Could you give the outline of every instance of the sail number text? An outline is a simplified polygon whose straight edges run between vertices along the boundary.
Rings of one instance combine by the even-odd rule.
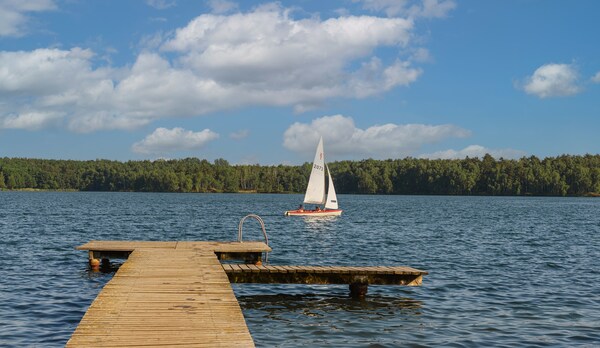
[[[313,164],[313,168],[318,170],[320,171],[324,171],[324,167],[316,164]]]

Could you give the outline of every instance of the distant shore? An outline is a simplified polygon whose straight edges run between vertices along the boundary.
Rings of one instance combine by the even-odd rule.
[[[328,165],[337,193],[344,194],[485,196],[600,196],[600,154],[564,155],[541,159],[533,156],[517,159],[496,159],[489,155],[479,158],[449,159],[424,159],[407,157],[402,159],[346,161],[332,162]],[[231,165],[227,160],[219,159],[212,162],[197,158],[189,158],[173,160],[137,161],[124,162],[105,160],[84,161],[13,158],[0,158],[0,189],[32,190],[131,192],[230,193],[305,193],[312,166],[308,163],[297,165]]]
[[[250,195],[255,194],[276,194],[280,195],[293,194],[304,194],[304,192],[259,192],[255,190],[242,190],[234,192],[220,192],[216,191],[208,192],[175,192],[153,191],[96,191],[67,189],[48,189],[26,188],[19,189],[0,189],[0,192],[116,192],[127,193],[125,192],[134,193],[174,193],[197,194],[246,194]],[[600,197],[600,193],[592,192],[579,195],[553,196],[555,195],[492,195],[478,194],[476,195],[472,194],[468,195],[464,194],[382,194],[378,193],[370,194],[357,194],[360,195],[372,195],[395,196],[463,196],[486,197],[495,197],[493,196],[502,197],[579,197],[598,198]],[[354,195],[358,193],[350,193]]]

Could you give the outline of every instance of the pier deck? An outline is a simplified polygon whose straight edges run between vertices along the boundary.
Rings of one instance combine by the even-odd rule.
[[[221,264],[220,260],[236,259],[254,263],[261,260],[262,253],[272,251],[269,246],[261,242],[165,242],[135,241],[92,241],[76,248],[80,250],[88,250],[90,259],[101,258],[127,258],[90,306],[66,346],[71,347],[149,347],[174,346],[197,347],[253,347],[254,343],[245,322],[242,312],[231,287],[230,282],[324,284],[350,284],[350,290],[366,293],[366,286],[378,284],[418,286],[427,272],[408,267],[400,267],[266,266],[250,264]]]
[[[234,259],[254,263],[262,260],[262,253],[273,251],[268,245],[262,242],[248,241],[242,243],[238,242],[193,241],[91,241],[83,245],[76,247],[77,250],[89,250],[89,259],[100,259],[127,258],[132,251],[142,248],[146,249],[199,250],[208,250],[214,252],[219,260],[230,260]]]
[[[213,251],[204,249],[155,249],[137,249],[130,254],[128,261],[123,264],[91,305],[66,346],[71,347],[174,346],[199,347],[253,347],[254,343],[245,322],[242,312],[233,292],[229,281]]]

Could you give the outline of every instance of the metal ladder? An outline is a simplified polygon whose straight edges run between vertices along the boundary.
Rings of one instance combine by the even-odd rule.
[[[254,218],[260,223],[265,241],[265,242],[268,247],[269,243],[264,222],[261,217],[255,214],[249,214],[242,218],[239,223],[238,228],[238,242],[243,243],[242,239],[243,229],[243,225],[246,219],[249,218]],[[265,252],[265,263],[269,262],[268,261],[268,252]]]

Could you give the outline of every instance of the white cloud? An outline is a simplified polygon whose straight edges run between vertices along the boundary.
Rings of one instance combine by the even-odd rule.
[[[48,11],[56,9],[56,6],[52,0],[4,0],[0,2],[0,37],[5,36],[14,36],[16,37],[25,35],[27,29],[26,26],[29,19],[26,14],[32,12],[39,12]]]
[[[93,55],[92,51],[74,48],[68,51],[56,49],[39,49],[28,52],[22,51],[12,52],[0,51],[0,90],[4,93],[26,94],[37,97],[53,95],[57,89],[61,91],[65,90],[69,84],[80,85],[98,76],[92,71],[89,60]]]
[[[407,16],[413,18],[423,17],[426,18],[436,18],[445,17],[450,11],[456,7],[456,3],[452,0],[422,0],[418,1],[404,0],[354,0],[363,3],[363,8],[373,11],[380,12],[380,11],[391,17],[400,16]]]
[[[161,154],[170,153],[178,151],[191,150],[196,150],[201,148],[209,142],[219,138],[218,134],[208,129],[197,132],[189,131],[179,127],[171,129],[158,128],[141,141],[133,144],[132,149],[134,152],[142,154]]]
[[[578,84],[578,74],[574,66],[567,64],[547,64],[537,68],[532,76],[527,78],[523,87],[526,93],[538,96],[540,98],[556,97],[573,95],[580,92],[581,88]]]
[[[374,57],[369,62],[363,63],[361,68],[355,72],[353,78],[349,79],[348,84],[348,90],[352,92],[357,98],[362,98],[392,89],[396,86],[406,86],[415,81],[422,73],[422,69],[415,69],[410,67],[410,63],[398,60],[393,64],[384,68],[381,62],[378,58]]]
[[[234,2],[225,0],[208,0],[208,4],[211,8],[213,13],[218,14],[222,14],[237,10],[238,8],[238,4]]]
[[[420,13],[420,16],[428,18],[439,18],[447,16],[448,13],[456,7],[456,3],[451,0],[423,0],[423,4],[422,9]]]
[[[249,130],[245,129],[235,132],[231,133],[230,133],[229,137],[233,139],[237,140],[245,138],[249,135]]]
[[[146,0],[147,5],[157,9],[162,10],[175,6],[176,6],[176,1],[172,0]]]
[[[53,112],[46,113],[34,112],[24,112],[18,115],[10,115],[0,120],[0,128],[12,129],[16,129],[37,130],[49,126],[58,124],[63,115],[61,113]]]
[[[228,16],[202,15],[193,20],[184,28],[177,30],[175,37],[164,44],[163,50],[181,53],[178,66],[185,66],[197,76],[213,81],[229,91],[238,87],[246,100],[236,98],[239,102],[268,105],[294,105],[300,110],[323,103],[327,99],[334,97],[360,98],[384,92],[399,85],[406,85],[416,80],[420,70],[411,67],[409,62],[395,62],[387,66],[381,63],[372,66],[367,78],[361,69],[352,71],[347,68],[353,63],[362,61],[364,65],[379,58],[371,56],[377,47],[388,46],[402,48],[409,44],[414,24],[409,20],[399,18],[351,17],[332,18],[322,21],[316,18],[297,20],[292,19],[288,10],[270,6],[244,14],[240,13]]]
[[[598,72],[591,78],[592,82],[596,83],[600,83],[600,72]]]
[[[91,50],[76,47],[69,50],[51,49],[12,52],[0,51],[0,127],[7,127],[16,119],[31,114],[41,115],[37,125],[31,124],[30,130],[48,124],[60,124],[76,132],[89,132],[105,129],[133,129],[163,118],[192,117],[223,110],[253,105],[274,106],[292,106],[298,112],[315,108],[334,98],[364,98],[383,93],[399,86],[407,86],[416,81],[423,71],[408,61],[397,60],[386,62],[374,55],[378,48],[390,47],[399,51],[412,52],[411,41],[414,34],[414,25],[411,19],[349,16],[322,20],[316,17],[297,19],[291,17],[290,12],[275,3],[256,8],[250,12],[227,15],[203,14],[165,40],[161,33],[144,39],[146,47],[131,66],[112,68],[102,67]],[[155,6],[172,2],[153,2]]]
[[[413,155],[423,145],[438,142],[448,138],[457,137],[466,137],[470,135],[470,131],[451,125],[436,125],[412,124],[398,125],[394,124],[376,125],[363,129],[356,127],[352,118],[339,115],[321,117],[314,120],[309,124],[303,123],[294,123],[285,131],[283,146],[290,150],[309,155],[314,149],[320,136],[323,136],[327,154],[333,157],[358,158],[370,157],[379,159],[390,158],[399,158]]]
[[[475,157],[482,158],[487,154],[488,154],[497,159],[501,158],[508,159],[516,159],[527,155],[524,151],[512,149],[492,149],[477,145],[470,145],[463,149],[457,151],[452,149],[426,154],[419,155],[420,158],[439,159],[462,159],[466,157],[475,158]]]
[[[67,124],[69,128],[86,118],[90,118],[99,113],[105,113],[114,108],[116,103],[112,76],[116,73],[109,69],[92,69],[91,62],[93,51],[74,48],[70,50],[48,49],[39,49],[29,52],[0,52],[0,106],[0,128],[11,128],[37,129],[45,125],[56,124],[62,118],[68,120]],[[112,123],[106,123],[102,128],[111,127]],[[81,119],[74,118],[75,115],[80,115]]]

